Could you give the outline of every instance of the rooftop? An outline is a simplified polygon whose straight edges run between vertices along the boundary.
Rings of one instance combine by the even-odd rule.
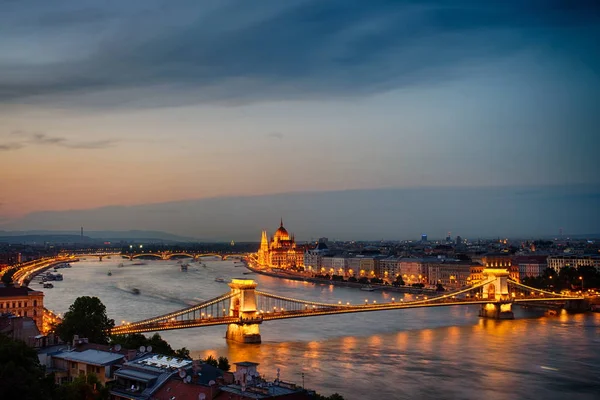
[[[237,366],[248,367],[257,366],[260,364],[258,363],[246,361],[242,361],[244,362],[237,362],[233,364]]]
[[[53,357],[67,360],[71,361],[82,362],[88,364],[102,366],[111,364],[123,359],[124,358],[123,354],[117,353],[108,352],[97,350],[89,349],[82,352],[70,351],[63,352],[53,355]]]
[[[43,292],[34,290],[28,287],[24,286],[0,286],[0,297],[10,297],[27,296],[31,294],[38,294],[43,295]]]
[[[244,391],[241,386],[233,384],[233,385],[222,386],[221,390],[225,392],[231,393],[245,398],[254,399],[262,399],[288,395],[301,392],[304,390],[293,385],[287,384],[266,384],[259,386],[246,386]]]

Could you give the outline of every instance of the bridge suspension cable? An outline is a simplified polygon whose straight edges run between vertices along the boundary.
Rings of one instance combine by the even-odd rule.
[[[119,334],[120,331],[127,330],[144,325],[150,325],[158,322],[162,322],[188,314],[196,315],[194,313],[203,309],[205,309],[219,303],[225,302],[233,297],[235,293],[229,292],[225,294],[214,298],[190,307],[173,312],[131,323],[114,327],[110,333]],[[228,310],[228,305],[225,309]]]

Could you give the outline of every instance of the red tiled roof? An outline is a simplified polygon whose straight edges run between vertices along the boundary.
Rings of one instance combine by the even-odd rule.
[[[189,384],[177,379],[171,379],[161,387],[159,391],[154,394],[153,399],[160,400],[171,400],[173,397],[178,400],[183,399],[197,400],[200,393],[204,393],[207,400],[212,399],[211,392],[211,387],[215,394],[219,391],[217,386],[209,387],[191,383]]]

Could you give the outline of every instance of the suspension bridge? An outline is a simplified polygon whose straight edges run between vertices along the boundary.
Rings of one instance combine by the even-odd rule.
[[[131,323],[127,323],[114,327],[110,332],[117,335],[221,325],[227,325],[226,339],[244,343],[261,343],[259,325],[264,322],[282,319],[301,318],[363,312],[382,311],[416,308],[468,305],[480,305],[480,316],[485,318],[502,319],[513,319],[512,305],[522,303],[528,305],[536,303],[561,307],[568,307],[570,302],[581,302],[583,297],[563,295],[527,286],[509,279],[507,270],[489,268],[484,270],[484,280],[476,285],[436,296],[407,301],[402,299],[379,303],[375,301],[356,304],[338,302],[333,304],[290,298],[256,290],[257,284],[254,280],[234,279],[229,284],[231,290],[222,295],[190,307],[162,315]]]

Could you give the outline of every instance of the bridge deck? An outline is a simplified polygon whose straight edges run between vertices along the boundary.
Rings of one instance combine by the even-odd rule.
[[[487,299],[453,299],[447,297],[443,299],[435,298],[410,302],[398,302],[361,305],[333,305],[316,309],[311,309],[287,311],[259,313],[256,319],[250,320],[240,320],[240,318],[231,316],[169,321],[156,321],[156,317],[152,322],[130,325],[121,325],[113,328],[112,334],[122,334],[139,333],[220,325],[226,325],[234,323],[246,324],[285,319],[321,316],[354,313],[405,309],[452,306],[467,305],[479,305],[494,302]],[[510,303],[547,302],[565,302],[569,300],[582,300],[578,297],[560,297],[552,298],[544,297],[524,296],[510,301]]]

